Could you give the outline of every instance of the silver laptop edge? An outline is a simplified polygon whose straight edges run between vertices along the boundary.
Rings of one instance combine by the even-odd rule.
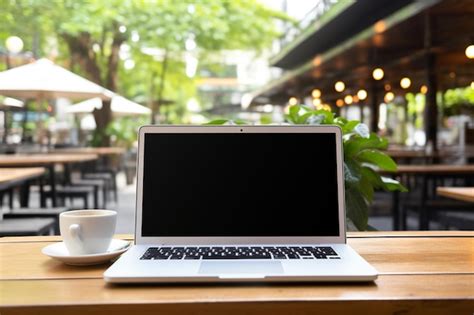
[[[176,282],[261,281],[369,281],[377,278],[377,271],[364,260],[352,249],[346,245],[346,231],[343,158],[342,131],[338,126],[254,126],[240,125],[218,126],[163,125],[161,126],[142,126],[139,131],[137,170],[137,188],[135,230],[135,245],[104,273],[104,279],[108,282],[124,283],[129,282]],[[146,237],[142,235],[142,208],[144,165],[144,141],[145,135],[154,133],[218,133],[222,134],[227,133],[332,133],[336,134],[337,184],[339,228],[339,236],[297,237],[160,237]],[[334,273],[330,270],[320,275],[302,274],[295,273],[287,276],[283,275],[274,276],[270,274],[263,277],[259,274],[251,275],[213,276],[207,277],[203,275],[195,277],[185,273],[181,276],[158,276],[142,274],[136,278],[132,272],[122,269],[139,268],[133,266],[133,259],[139,260],[145,248],[151,245],[155,246],[166,245],[306,245],[331,245],[338,251],[351,258],[351,262],[358,271],[354,271],[335,268]]]

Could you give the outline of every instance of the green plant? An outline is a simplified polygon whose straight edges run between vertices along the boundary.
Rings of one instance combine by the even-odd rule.
[[[347,220],[349,229],[365,230],[372,229],[368,224],[368,218],[369,206],[373,200],[375,190],[379,189],[387,191],[406,191],[405,187],[396,180],[380,175],[379,171],[395,171],[397,167],[396,163],[382,151],[386,149],[388,144],[387,140],[372,132],[371,133],[366,125],[354,120],[350,121],[344,118],[335,116],[332,112],[324,110],[317,110],[301,105],[290,106],[289,112],[286,116],[286,120],[291,124],[328,125],[336,125],[340,127],[343,134],[345,190]],[[212,125],[233,124],[242,124],[242,121],[235,122],[223,119],[208,122]]]
[[[147,121],[146,117],[136,118],[126,117],[122,117],[113,120],[107,127],[105,133],[112,138],[111,139],[115,145],[123,147],[130,149],[137,140],[137,131],[140,126],[145,125]]]

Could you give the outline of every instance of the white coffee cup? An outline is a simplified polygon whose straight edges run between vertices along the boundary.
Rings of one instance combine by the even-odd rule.
[[[60,233],[68,250],[71,255],[81,255],[94,254],[106,252],[112,240],[115,231],[117,212],[109,210],[101,210],[83,210],[67,211],[60,214]]]

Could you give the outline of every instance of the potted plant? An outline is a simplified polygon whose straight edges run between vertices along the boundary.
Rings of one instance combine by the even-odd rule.
[[[344,118],[335,116],[331,111],[323,110],[315,110],[302,104],[289,107],[289,112],[286,116],[286,121],[291,124],[328,125],[338,125],[343,131],[344,164],[346,211],[348,226],[349,230],[367,230],[372,229],[368,224],[368,218],[369,206],[373,200],[375,190],[379,189],[387,191],[406,191],[405,187],[396,180],[380,175],[379,170],[390,171],[395,171],[397,166],[393,159],[383,152],[387,147],[389,141],[370,131],[366,125],[355,120],[350,121]],[[207,123],[212,125],[233,124],[246,124],[242,121],[234,121],[219,119]]]

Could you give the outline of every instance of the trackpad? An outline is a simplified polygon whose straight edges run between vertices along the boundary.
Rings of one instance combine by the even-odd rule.
[[[217,275],[226,274],[259,274],[266,275],[283,274],[283,269],[281,263],[277,261],[269,261],[265,262],[259,261],[203,261],[200,266],[199,273],[202,274],[213,274]]]

